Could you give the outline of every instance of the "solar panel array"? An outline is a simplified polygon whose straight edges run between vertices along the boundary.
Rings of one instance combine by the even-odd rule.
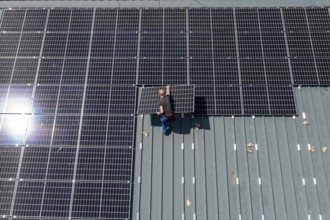
[[[195,90],[194,85],[183,85],[181,86],[174,86],[170,87],[170,99],[171,105],[173,112],[178,113],[194,113],[195,101]],[[158,94],[158,89],[162,89],[166,92],[166,87],[146,87],[142,89],[138,106],[137,114],[154,114],[159,111],[159,104],[160,98]]]
[[[0,149],[0,216],[21,219],[130,219],[134,149],[133,145],[134,135],[136,87],[129,77],[122,76],[130,73],[135,80],[137,59],[131,54],[131,47],[126,44],[138,34],[127,35],[124,29],[121,38],[110,32],[111,28],[112,14],[116,17],[117,10],[105,10],[83,9],[79,10],[59,9],[29,9],[25,10],[4,10],[0,30]],[[118,50],[112,54],[115,35],[117,39]],[[122,57],[114,59],[113,55]]]
[[[134,126],[134,115],[136,111],[137,87],[161,85],[195,85],[195,113],[218,115],[292,115],[296,113],[292,86],[299,85],[314,86],[330,84],[330,42],[329,38],[330,20],[328,8],[248,9],[213,9],[3,9],[0,27],[0,168],[0,214],[5,219],[17,218],[110,219],[130,219]]]

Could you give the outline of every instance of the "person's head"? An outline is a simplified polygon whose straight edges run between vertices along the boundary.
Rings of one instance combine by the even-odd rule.
[[[159,89],[159,95],[162,99],[165,95],[165,90],[163,89]]]

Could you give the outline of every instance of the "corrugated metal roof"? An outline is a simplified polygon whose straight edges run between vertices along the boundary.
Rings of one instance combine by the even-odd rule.
[[[316,87],[312,88],[306,87],[301,89],[295,88],[295,93],[298,111],[298,117],[235,117],[179,116],[173,126],[173,134],[163,137],[158,116],[138,116],[137,125],[133,209],[132,218],[144,220],[153,219],[204,219],[235,219],[250,220],[263,219],[294,220],[311,219],[330,219],[330,197],[329,193],[330,179],[330,150],[322,147],[330,147],[330,93],[329,88]],[[250,143],[254,144],[253,152],[249,153],[246,146]],[[193,128],[196,123],[200,123],[201,129],[197,130]],[[143,131],[149,132],[149,136],[143,136]],[[309,125],[303,125],[304,120],[308,121]]]

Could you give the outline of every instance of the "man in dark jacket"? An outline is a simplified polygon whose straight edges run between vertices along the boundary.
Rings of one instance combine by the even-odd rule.
[[[166,134],[169,130],[169,123],[172,119],[173,121],[173,112],[170,100],[170,89],[168,84],[166,87],[166,94],[164,90],[165,89],[159,89],[159,97],[160,95],[159,107],[160,111],[156,113],[159,115],[161,115],[162,129],[163,133]]]

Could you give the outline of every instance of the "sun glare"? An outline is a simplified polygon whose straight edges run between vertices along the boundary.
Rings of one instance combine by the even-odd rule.
[[[6,115],[6,127],[10,133],[14,136],[24,136],[27,128],[29,117],[28,113],[30,113],[30,101],[26,99],[18,98],[13,98],[8,100],[6,108],[6,113],[12,113],[8,115]]]

